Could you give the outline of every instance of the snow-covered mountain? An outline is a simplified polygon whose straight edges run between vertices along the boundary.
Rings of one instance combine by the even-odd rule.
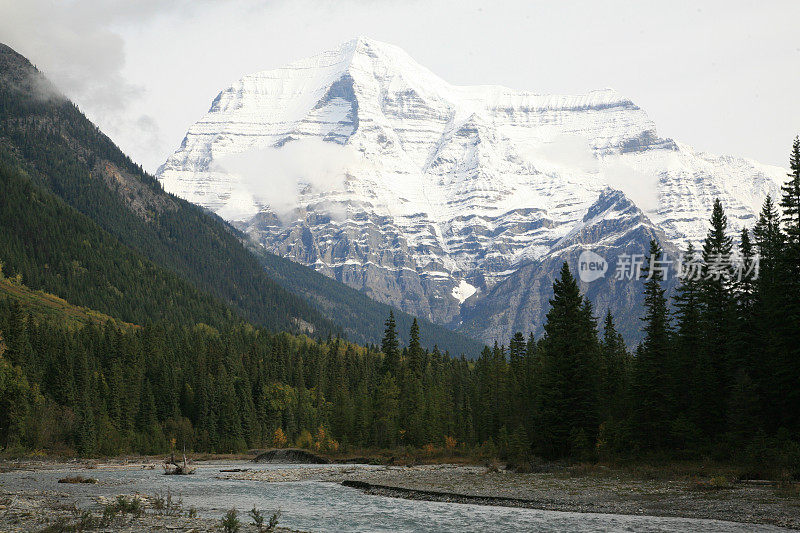
[[[271,251],[307,265],[384,301],[426,318],[466,330],[483,339],[503,338],[514,330],[539,329],[554,265],[587,247],[608,255],[645,248],[647,239],[657,234],[671,247],[703,239],[713,198],[722,198],[732,227],[751,225],[766,193],[776,193],[786,171],[738,157],[708,155],[657,134],[655,125],[636,104],[608,88],[574,96],[542,95],[494,86],[459,87],[448,84],[394,46],[360,37],[328,52],[273,70],[247,75],[214,98],[209,112],[190,128],[180,147],[156,173],[166,190],[208,208],[242,228]],[[598,308],[628,306],[632,293],[610,280],[594,284]]]

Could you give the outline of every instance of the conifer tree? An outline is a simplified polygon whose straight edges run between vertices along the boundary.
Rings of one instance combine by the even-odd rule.
[[[700,323],[702,312],[701,289],[702,261],[693,244],[690,242],[683,257],[679,283],[673,301],[675,311],[676,327],[673,346],[674,352],[672,374],[678,378],[674,386],[674,406],[679,422],[675,425],[681,428],[675,436],[677,445],[688,445],[697,438],[703,415],[702,399],[706,393],[706,388],[713,377],[705,374],[710,371],[710,365],[700,364],[704,359],[702,349],[702,328]]]
[[[796,137],[793,143],[792,150],[790,156],[790,171],[788,175],[789,179],[782,187],[782,191],[783,195],[780,204],[783,209],[784,214],[783,219],[785,225],[787,238],[788,242],[793,245],[800,246],[800,137]]]
[[[526,394],[528,387],[532,386],[526,375],[528,371],[526,357],[526,340],[521,332],[516,332],[512,337],[509,343],[508,387],[510,416],[509,417],[511,427],[516,429],[524,426],[526,422],[526,413],[531,407],[527,402]]]
[[[422,375],[425,364],[425,354],[421,345],[419,327],[416,317],[414,318],[410,329],[408,350],[409,362],[413,372],[419,377]]]
[[[701,357],[701,373],[710,380],[702,386],[703,397],[699,401],[705,407],[702,428],[707,435],[712,437],[724,430],[727,398],[734,370],[732,352],[735,310],[733,296],[733,267],[731,261],[733,242],[728,233],[727,218],[720,200],[715,199],[710,221],[711,227],[703,244],[703,277],[701,281],[701,300],[703,305],[701,318],[702,336]]]
[[[750,238],[750,233],[747,228],[743,228],[741,234],[739,248],[740,263],[737,266],[737,270],[734,281],[734,288],[737,307],[740,319],[745,319],[752,314],[755,296],[755,281],[758,275],[757,265],[753,245]]]
[[[392,309],[385,323],[384,335],[381,346],[384,357],[384,372],[391,372],[395,374],[398,372],[400,353],[399,352],[399,344],[395,320]]]
[[[598,385],[597,381],[599,350],[595,325],[591,313],[591,305],[582,297],[578,285],[565,262],[553,286],[554,294],[544,327],[545,333],[542,343],[543,359],[539,429],[536,436],[540,453],[550,457],[559,457],[571,454],[581,454],[586,443],[593,443],[597,432],[598,424]]]
[[[781,424],[778,407],[785,399],[785,395],[781,392],[775,372],[786,353],[786,340],[779,326],[786,318],[783,306],[785,295],[785,271],[784,256],[785,236],[781,230],[780,216],[769,194],[765,200],[753,231],[759,262],[758,278],[755,282],[755,297],[753,315],[750,325],[759,343],[759,350],[752,354],[751,376],[755,383],[762,403],[762,411],[765,415],[764,425],[768,431],[775,430]]]
[[[733,282],[735,316],[734,321],[732,363],[734,373],[741,369],[748,374],[754,365],[753,357],[757,349],[757,337],[753,328],[750,323],[753,317],[756,295],[757,261],[748,229],[743,227],[740,239],[739,250],[739,258]]]
[[[783,389],[786,409],[783,424],[788,429],[800,431],[800,379],[795,379],[800,371],[800,295],[800,138],[795,138],[790,156],[790,168],[789,179],[782,187],[783,194],[781,202],[786,239],[786,244],[782,254],[780,271],[782,275],[779,281],[781,299],[778,306],[784,318],[773,325],[779,330],[778,335],[782,338],[783,350],[781,354],[782,358],[778,363],[777,373],[784,377]]]
[[[780,216],[770,195],[766,195],[759,217],[753,231],[759,258],[759,286],[762,282],[773,283],[777,282],[778,269],[780,268],[779,261],[785,243],[785,239],[780,226]]]
[[[601,385],[600,400],[601,420],[607,420],[611,418],[620,419],[624,416],[623,407],[626,400],[625,394],[627,387],[629,365],[628,354],[622,335],[617,332],[611,312],[608,309],[604,321],[604,329],[601,344]]]
[[[674,395],[671,389],[672,382],[669,338],[670,340],[670,327],[665,290],[661,285],[665,275],[661,248],[657,241],[651,239],[649,255],[642,270],[642,276],[645,280],[644,297],[645,314],[643,318],[645,337],[638,351],[635,366],[633,392],[635,398],[634,419],[636,426],[638,440],[647,447],[662,448],[668,443],[670,425],[674,406]]]
[[[509,342],[509,361],[512,367],[516,368],[521,364],[521,360],[525,357],[526,345],[526,341],[524,335],[520,332],[516,332]]]

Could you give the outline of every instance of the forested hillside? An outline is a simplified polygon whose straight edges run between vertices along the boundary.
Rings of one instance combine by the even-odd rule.
[[[201,292],[175,274],[156,265],[122,244],[88,218],[65,204],[60,199],[36,186],[21,172],[12,170],[0,162],[0,253],[6,276],[20,276],[24,283],[32,288],[45,290],[68,300],[100,311],[125,321],[141,324],[151,321],[168,320],[177,324],[190,324],[198,322],[220,325],[236,319],[227,307],[209,295]]]
[[[90,219],[120,244],[160,267],[173,272],[176,280],[182,278],[228,305],[248,320],[275,329],[297,329],[293,318],[300,318],[322,330],[333,330],[333,326],[303,300],[283,290],[268,278],[255,260],[241,245],[229,228],[197,207],[164,194],[158,183],[135,165],[70,102],[48,88],[45,79],[23,58],[7,47],[0,46],[0,141],[0,159],[6,166],[22,170],[37,185],[44,188]],[[113,311],[97,302],[56,290],[57,294],[105,312]],[[119,315],[124,320],[142,323],[152,314]],[[16,257],[3,257],[13,274]],[[135,282],[144,282],[148,275],[138,271]],[[35,289],[37,278],[25,279]],[[95,291],[102,291],[106,284],[93,285]],[[82,241],[74,241],[63,246],[77,246]],[[180,298],[180,291],[167,291]],[[191,313],[191,305],[182,312]],[[136,297],[127,291],[124,296]]]
[[[475,362],[424,345],[468,347],[475,345],[380,306],[368,306],[356,291],[337,293],[335,282],[271,255],[250,253],[234,229],[196,207],[163,193],[156,181],[137,168],[70,103],[50,91],[26,60],[0,45],[0,276],[0,314],[0,450],[11,454],[43,449],[86,455],[168,451],[174,441],[196,451],[229,452],[264,446],[293,444],[327,450],[353,446],[446,448],[500,457],[525,466],[533,456],[587,460],[661,454],[668,457],[711,457],[748,462],[758,472],[800,477],[800,142],[793,144],[789,175],[780,199],[766,198],[756,225],[738,235],[730,235],[723,204],[716,202],[702,250],[687,250],[688,265],[696,275],[681,278],[674,301],[668,301],[658,264],[662,247],[653,240],[641,279],[631,280],[643,292],[642,325],[645,340],[631,354],[608,314],[601,327],[566,263],[556,281],[541,339],[516,334],[504,345],[485,348]],[[380,348],[343,341],[339,333],[382,339]],[[60,307],[55,297],[36,297],[40,289],[69,301]],[[297,333],[304,328],[314,328],[314,339]]]
[[[0,43],[0,162],[4,167],[4,177],[13,172],[45,190],[85,216],[105,233],[106,247],[114,239],[123,257],[137,258],[148,269],[159,267],[174,277],[173,281],[148,281],[152,273],[126,267],[127,280],[110,285],[84,275],[79,289],[76,274],[62,270],[56,273],[34,272],[34,265],[49,264],[46,255],[58,252],[64,260],[77,250],[45,251],[48,245],[76,248],[81,241],[59,242],[58,233],[46,233],[38,237],[40,248],[30,250],[18,243],[40,230],[29,224],[26,233],[20,233],[13,256],[0,256],[10,274],[24,271],[24,281],[34,289],[44,288],[72,301],[138,324],[164,317],[217,323],[226,312],[220,309],[194,314],[198,303],[167,311],[171,300],[192,299],[185,291],[196,291],[197,297],[208,300],[210,295],[241,318],[274,331],[312,331],[318,335],[341,333],[361,343],[376,342],[380,336],[367,323],[380,323],[386,313],[376,314],[368,299],[347,294],[339,297],[336,286],[326,286],[325,300],[335,304],[321,312],[318,300],[310,304],[296,282],[280,286],[242,243],[243,236],[220,219],[201,208],[165,193],[157,181],[132,162],[70,102],[58,93],[26,59]],[[432,341],[456,353],[478,354],[480,344],[428,322],[423,326]],[[268,259],[274,271],[290,271],[314,285],[326,284],[321,275],[307,272],[286,260],[274,257]],[[147,309],[135,300],[143,298],[168,304],[164,309]],[[171,295],[170,299],[151,291],[145,284],[158,284]],[[26,223],[35,223],[38,217],[34,210],[26,216]],[[26,202],[11,209],[31,208]],[[173,291],[178,280],[182,284],[179,292]]]

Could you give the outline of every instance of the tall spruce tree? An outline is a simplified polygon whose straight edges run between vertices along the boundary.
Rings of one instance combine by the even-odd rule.
[[[382,340],[381,347],[384,357],[384,373],[391,372],[396,375],[398,371],[399,367],[400,352],[395,319],[391,309],[385,324],[384,336]]]
[[[764,422],[767,430],[772,431],[782,424],[779,414],[782,410],[770,408],[782,404],[785,400],[775,372],[787,351],[786,340],[779,326],[786,319],[783,304],[785,296],[785,281],[784,254],[785,238],[780,226],[780,216],[769,194],[764,202],[753,232],[759,262],[758,277],[755,281],[755,294],[752,320],[750,326],[759,342],[759,349],[752,354],[751,376],[756,384],[762,404],[762,412],[766,413]]]
[[[739,246],[739,262],[735,275],[734,284],[734,288],[737,307],[739,311],[740,318],[744,318],[748,316],[752,313],[755,296],[755,281],[758,275],[756,255],[750,236],[750,231],[746,228],[742,228]]]
[[[645,337],[637,353],[633,385],[633,392],[636,402],[634,409],[634,421],[637,432],[637,440],[646,447],[659,448],[666,446],[670,435],[669,431],[675,395],[672,389],[670,332],[670,327],[665,290],[662,285],[665,276],[661,247],[657,241],[651,239],[649,255],[642,270],[642,276],[645,280],[644,291],[644,300],[645,314],[643,318]]]
[[[800,348],[800,274],[800,138],[795,138],[790,156],[790,166],[789,179],[782,187],[782,196],[781,203],[786,239],[786,244],[782,255],[781,266],[782,277],[780,281],[781,288],[779,308],[785,317],[774,325],[779,331],[784,349],[778,369],[778,374],[784,376],[786,410],[783,424],[788,430],[800,433]]]
[[[598,370],[599,348],[596,328],[590,303],[582,297],[578,285],[565,262],[560,272],[560,277],[554,281],[553,288],[554,294],[544,327],[545,333],[542,343],[542,362],[540,419],[537,435],[537,447],[540,453],[549,457],[559,457],[584,454],[587,444],[594,444],[598,426]]]
[[[754,365],[753,356],[757,349],[758,340],[754,329],[750,325],[753,316],[756,294],[757,262],[755,251],[750,238],[750,231],[743,227],[740,239],[739,248],[739,258],[733,282],[735,315],[734,334],[734,343],[732,354],[734,371],[742,370],[749,375],[751,369]]]
[[[788,174],[789,179],[782,187],[782,197],[780,205],[783,209],[783,218],[786,229],[787,239],[790,244],[800,245],[800,137],[796,137],[793,143],[792,150],[790,156],[790,171]]]
[[[673,433],[676,445],[685,447],[696,444],[703,418],[704,409],[701,403],[709,383],[713,377],[704,373],[710,372],[710,365],[700,364],[703,359],[702,349],[702,328],[700,322],[702,311],[701,278],[702,274],[702,261],[693,244],[689,243],[683,258],[679,281],[673,302],[676,325],[673,347],[674,352],[672,373],[678,378],[675,388],[674,406],[677,417]]]
[[[424,350],[421,344],[419,326],[415,317],[410,328],[408,352],[409,364],[413,372],[419,377],[421,377],[426,363]]]
[[[702,428],[707,436],[712,437],[721,433],[725,427],[725,410],[727,403],[728,388],[732,385],[733,365],[732,351],[735,313],[733,296],[733,268],[731,260],[733,247],[732,239],[727,233],[728,227],[727,218],[720,200],[716,198],[710,220],[711,227],[708,232],[703,247],[703,277],[701,281],[701,298],[703,305],[701,317],[702,332],[701,363],[705,367],[700,371],[704,376],[708,376],[709,382],[703,385],[703,396],[701,400],[705,415],[702,422]]]
[[[520,332],[516,332],[509,341],[508,388],[510,414],[509,412],[510,426],[514,429],[524,427],[526,423],[526,412],[529,408],[526,397],[527,389],[530,385],[527,379],[526,342],[524,335]]]
[[[626,394],[628,383],[630,362],[628,352],[623,337],[617,330],[610,310],[608,310],[604,322],[604,330],[601,342],[601,377],[600,400],[601,420],[608,420],[612,418],[619,421],[626,416],[624,405],[627,399]]]

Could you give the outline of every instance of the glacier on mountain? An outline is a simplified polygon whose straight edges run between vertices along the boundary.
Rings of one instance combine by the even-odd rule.
[[[564,252],[566,242],[590,228],[606,234],[590,239],[595,247],[617,240],[615,233],[637,234],[631,220],[678,247],[705,237],[707,217],[714,198],[722,199],[733,229],[751,225],[766,193],[775,195],[786,171],[747,159],[701,153],[682,143],[659,137],[651,119],[631,101],[608,88],[574,96],[536,94],[494,86],[457,87],[446,83],[395,46],[359,37],[332,50],[278,69],[247,75],[217,95],[208,113],[190,128],[179,148],[156,173],[166,190],[208,208],[241,228],[270,251],[307,265],[404,310],[444,324],[486,323],[471,313],[503,283],[529,264],[542,264]],[[615,190],[621,191],[635,218],[612,209],[601,220],[584,221],[590,210]],[[477,326],[470,332],[486,340],[506,331],[493,322],[491,334]]]

